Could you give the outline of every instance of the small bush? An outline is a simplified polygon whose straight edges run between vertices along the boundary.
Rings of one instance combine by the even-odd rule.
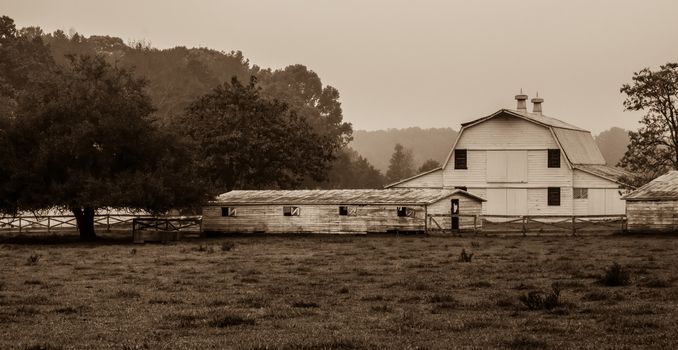
[[[599,282],[606,286],[625,286],[630,284],[630,272],[626,269],[616,262],[614,262],[607,270],[606,268],[605,275],[601,276]]]
[[[656,278],[651,278],[647,280],[642,284],[644,287],[651,288],[667,288],[672,286],[672,282],[673,281],[662,278],[658,278],[654,277]]]
[[[319,306],[319,304],[312,302],[298,301],[300,302],[294,302],[292,305],[292,307],[299,308],[318,308]]]
[[[480,247],[480,243],[476,241],[472,241],[471,244],[472,247],[474,248],[478,248]]]
[[[462,249],[459,261],[464,262],[471,262],[473,257],[473,253],[472,252],[468,252],[464,249]]]
[[[137,251],[136,248],[132,248],[134,249],[131,249],[130,254],[131,255],[136,255]]]
[[[561,291],[559,286],[553,285],[551,292],[546,293],[539,291],[532,291],[519,297],[519,301],[526,307],[530,310],[551,310],[561,305],[560,298],[560,293]]]
[[[504,344],[507,348],[516,349],[540,349],[547,348],[547,344],[544,342],[534,338],[523,335],[519,335],[510,341],[508,341]]]
[[[119,298],[130,299],[138,298],[140,297],[140,293],[137,292],[132,290],[120,290],[115,293],[115,297]]]
[[[214,253],[214,249],[212,246],[208,245],[204,245],[200,244],[198,247],[194,247],[193,250],[199,252]]]
[[[379,312],[387,313],[392,311],[392,308],[387,304],[381,304],[383,305],[372,306],[371,309],[372,311]]]
[[[40,255],[36,254],[32,254],[27,258],[26,265],[37,265],[41,257]]]
[[[227,242],[223,242],[221,245],[221,251],[224,252],[231,251],[235,246],[236,245],[232,242],[228,241]]]
[[[223,328],[242,325],[255,325],[256,321],[253,319],[231,314],[232,315],[221,316],[212,320],[207,324],[211,327],[219,328]]]
[[[49,344],[50,343],[46,343],[44,344],[36,344],[24,347],[23,349],[26,350],[60,350],[64,348],[61,346]]]

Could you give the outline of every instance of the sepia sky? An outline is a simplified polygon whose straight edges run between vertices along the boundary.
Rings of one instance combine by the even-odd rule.
[[[357,129],[401,128],[410,126],[459,128],[460,122],[489,114],[500,108],[515,108],[513,97],[521,88],[532,98],[537,90],[544,99],[544,113],[598,133],[612,126],[636,129],[640,114],[623,111],[620,85],[631,80],[632,73],[644,67],[656,68],[667,61],[678,61],[678,1],[579,0],[575,1],[440,1],[354,0],[188,1],[0,0],[0,12],[13,18],[19,27],[37,25],[48,31],[73,29],[85,35],[113,35],[127,41],[144,39],[159,48],[204,46],[223,51],[240,50],[254,63],[262,67],[281,68],[290,64],[301,63],[318,73],[324,82],[339,89],[345,117]]]

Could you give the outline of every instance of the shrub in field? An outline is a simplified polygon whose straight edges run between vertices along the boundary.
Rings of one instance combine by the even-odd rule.
[[[472,241],[471,244],[472,247],[474,248],[478,248],[480,247],[480,243],[476,241]]]
[[[227,242],[223,242],[221,245],[221,249],[223,253],[224,252],[232,250],[235,246],[236,245],[232,242],[228,241]]]
[[[26,265],[36,265],[39,261],[41,257],[40,255],[36,254],[32,254],[27,258]]]
[[[519,297],[519,301],[526,307],[530,310],[551,310],[562,304],[559,299],[561,290],[558,285],[553,285],[551,292],[546,293],[539,291],[532,291]]]
[[[606,286],[625,286],[631,284],[630,277],[630,272],[626,269],[616,262],[614,262],[605,272],[598,282]]]
[[[43,344],[36,344],[27,346],[22,349],[27,350],[60,350],[64,347],[47,343]]]
[[[214,249],[213,247],[208,245],[204,245],[200,244],[198,247],[194,247],[193,250],[199,252],[214,253]]]
[[[672,286],[672,282],[673,281],[662,278],[651,278],[645,282],[644,281],[643,286],[650,288],[667,288]]]
[[[462,249],[459,260],[462,262],[471,262],[473,257],[473,253],[472,252],[468,252],[464,249]]]
[[[228,314],[228,315],[216,317],[207,324],[211,327],[219,328],[223,328],[242,325],[255,325],[256,321],[253,319],[232,314]]]

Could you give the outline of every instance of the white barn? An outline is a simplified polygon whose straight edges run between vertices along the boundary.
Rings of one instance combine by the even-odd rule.
[[[464,123],[444,165],[438,168],[386,186],[388,188],[434,188],[447,189],[460,188],[486,199],[483,208],[483,215],[625,215],[622,177],[629,174],[620,169],[607,165],[590,132],[541,113],[542,98],[533,98],[534,110],[530,114],[526,107],[527,96],[522,94],[515,97],[518,102],[517,110],[502,109],[488,116]]]

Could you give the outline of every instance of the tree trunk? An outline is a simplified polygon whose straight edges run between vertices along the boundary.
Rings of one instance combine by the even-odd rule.
[[[84,208],[73,208],[71,209],[76,219],[77,224],[80,235],[80,239],[83,241],[92,241],[97,239],[94,228],[94,217],[95,209],[90,207],[86,207]]]

